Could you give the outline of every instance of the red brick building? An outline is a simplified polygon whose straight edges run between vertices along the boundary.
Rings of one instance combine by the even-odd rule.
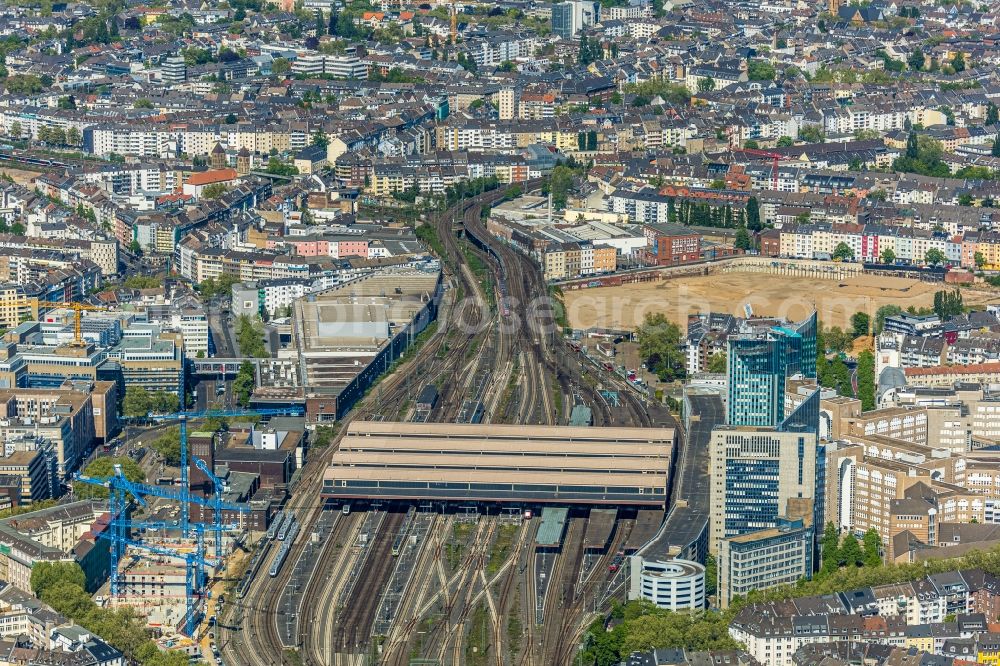
[[[701,240],[700,235],[686,227],[677,225],[656,223],[644,225],[644,233],[647,243],[646,250],[650,263],[661,266],[675,265],[699,260],[701,253]]]
[[[780,231],[775,229],[766,229],[760,233],[759,237],[760,247],[760,254],[769,257],[778,257],[781,253],[781,242]]]

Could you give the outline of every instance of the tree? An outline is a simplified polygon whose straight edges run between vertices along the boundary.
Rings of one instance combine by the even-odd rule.
[[[133,239],[129,244],[129,250],[133,255],[140,256],[142,253],[142,248],[137,239]]]
[[[80,130],[74,126],[70,126],[66,131],[66,141],[68,145],[75,146],[80,144],[82,138]]]
[[[223,183],[213,183],[204,187],[201,194],[202,198],[213,200],[218,199],[225,195],[229,188]]]
[[[910,54],[907,59],[907,63],[912,70],[920,71],[924,68],[925,62],[925,56],[921,48],[917,46]]]
[[[162,281],[154,275],[148,275],[137,274],[135,275],[131,275],[123,281],[123,286],[130,289],[151,289],[161,285]]]
[[[329,145],[329,139],[325,133],[322,129],[317,129],[312,136],[311,142],[313,146],[317,146],[325,148]]]
[[[910,159],[919,159],[920,156],[919,151],[919,145],[916,132],[911,130],[908,135],[905,156]]]
[[[869,411],[876,408],[876,390],[875,361],[873,351],[866,349],[859,354],[857,365],[857,375],[858,397],[861,401],[863,411]]]
[[[946,257],[944,253],[938,248],[930,248],[925,252],[924,259],[925,263],[932,266],[936,266],[945,263]]]
[[[844,242],[839,242],[835,249],[832,256],[835,261],[852,261],[855,255],[854,250]]]
[[[847,533],[843,537],[839,548],[838,557],[838,562],[841,566],[845,566],[849,567],[862,565],[864,560],[864,554],[856,537],[852,534]]]
[[[852,331],[855,338],[867,335],[870,330],[871,319],[869,315],[862,311],[860,311],[853,314],[851,318]]]
[[[853,389],[849,370],[840,356],[836,356],[831,362],[825,364],[825,370],[823,375],[819,379],[822,386],[836,390],[838,394],[848,397],[853,397]]]
[[[553,200],[553,207],[558,210],[562,210],[566,207],[568,200],[568,194],[573,185],[574,174],[572,169],[564,165],[558,165],[553,170],[549,179],[549,191],[551,192]]]
[[[827,522],[821,541],[821,552],[822,562],[821,573],[831,573],[837,569],[839,558],[839,534],[834,522]]]
[[[177,466],[180,462],[180,430],[178,425],[167,430],[151,443],[151,448],[162,456],[167,465],[172,466]]]
[[[294,165],[283,162],[276,157],[270,157],[265,170],[269,174],[285,176],[293,176],[298,174],[298,170]]]
[[[734,247],[741,250],[746,251],[752,249],[753,244],[750,235],[745,227],[740,227],[737,231],[734,242]]]
[[[780,136],[776,143],[777,147],[789,147],[794,145],[794,140],[789,136]]]
[[[122,405],[122,409],[123,415],[130,418],[145,417],[151,410],[151,396],[146,388],[135,386],[128,386],[126,390]]]
[[[876,312],[874,333],[877,335],[883,331],[886,318],[897,315],[902,313],[902,308],[897,305],[892,304],[879,307]]]
[[[960,315],[964,313],[964,300],[961,292],[957,289],[950,291],[939,290],[935,292],[933,299],[933,310],[936,315],[943,320],[949,319]]]
[[[715,88],[715,80],[711,77],[704,77],[698,79],[697,83],[697,87],[698,91],[703,93],[713,91]]]
[[[974,252],[974,261],[976,266],[978,270],[982,270],[986,264],[986,258],[982,252]]]
[[[16,236],[21,236],[25,235],[26,231],[26,227],[20,222],[14,222],[10,227],[10,233]]]
[[[39,76],[19,74],[10,76],[3,81],[4,88],[10,93],[17,95],[34,95],[43,91],[46,87]]]
[[[951,62],[953,68],[956,73],[961,73],[966,69],[966,65],[964,55],[962,52],[957,52],[953,58]]]
[[[682,376],[685,363],[685,355],[680,349],[680,343],[681,335],[679,327],[674,323],[669,321],[663,313],[647,313],[643,323],[636,330],[635,334],[639,344],[639,354],[646,362],[648,367],[652,369],[662,378],[669,381]]]
[[[23,131],[21,123],[19,121],[15,121],[11,123],[10,130],[10,134],[13,138],[17,139],[21,138]]]
[[[990,126],[1000,124],[1000,111],[998,111],[998,107],[992,102],[990,102],[987,107],[985,120],[985,124]]]
[[[749,61],[747,73],[750,81],[773,81],[776,76],[775,67],[766,61],[753,59]]]
[[[30,580],[31,588],[36,597],[41,598],[44,592],[52,586],[62,583],[74,584],[82,588],[86,588],[86,577],[80,565],[74,561],[57,561],[53,562],[45,561],[39,561],[32,566]]]
[[[238,119],[236,115],[232,113],[226,115],[224,120],[225,124],[229,125],[236,124]]]
[[[717,558],[709,553],[706,557],[705,568],[706,566],[705,577],[706,596],[711,596],[717,594],[718,572]]]
[[[255,369],[253,364],[249,361],[244,361],[241,365],[236,378],[233,384],[233,390],[237,396],[240,406],[247,406],[255,388]]]
[[[744,149],[754,150],[758,150],[760,148],[759,144],[756,140],[750,139],[744,142]]]
[[[849,347],[852,341],[851,335],[847,332],[843,330],[838,326],[834,326],[824,330],[824,338],[827,349],[836,352],[845,352]]]
[[[727,356],[725,352],[718,352],[709,357],[707,369],[709,373],[725,373],[727,370]]]
[[[145,473],[137,463],[127,456],[119,457],[103,456],[95,459],[84,468],[84,475],[96,479],[105,479],[115,475],[115,466],[120,464],[122,473],[127,480],[134,482],[145,482]],[[108,495],[108,489],[102,486],[83,483],[75,483],[73,491],[76,499],[106,499]]]
[[[580,38],[577,62],[582,65],[586,66],[597,60],[598,56],[596,52],[599,47],[596,43],[593,47],[585,34],[581,34]]]
[[[866,566],[876,567],[882,565],[882,559],[880,554],[882,543],[881,538],[878,533],[874,528],[870,528],[863,536],[863,547],[864,552],[863,563]]]
[[[49,605],[58,612],[70,617],[78,617],[88,614],[96,609],[94,601],[85,591],[85,578],[83,584],[67,580],[59,580],[44,588],[42,592],[36,595],[45,603]],[[43,562],[35,565],[32,570],[32,577],[39,564],[49,564]]]
[[[277,76],[282,76],[288,73],[291,68],[291,64],[289,60],[283,57],[279,57],[274,59],[271,66],[271,72]]]
[[[991,149],[991,155],[994,157],[1000,157],[1000,135],[994,140]]]
[[[800,140],[812,143],[817,143],[823,141],[824,137],[824,133],[822,127],[816,124],[804,125],[799,131],[798,136]]]
[[[763,227],[760,217],[759,203],[757,198],[754,196],[750,196],[747,201],[746,208],[746,225],[748,230],[756,233],[760,231]]]
[[[887,264],[894,264],[897,258],[895,253],[892,248],[885,248],[881,253],[881,259],[882,263]]]

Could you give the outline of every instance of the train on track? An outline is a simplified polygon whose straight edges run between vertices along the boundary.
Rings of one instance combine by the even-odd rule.
[[[408,511],[403,524],[393,542],[391,553],[393,557],[399,557],[413,524],[416,514],[416,507],[411,506]]]
[[[285,541],[290,531],[294,528],[297,530],[297,524],[294,515],[287,515],[283,523],[278,530],[275,538],[279,541]]]
[[[284,511],[279,511],[275,516],[268,528],[267,533],[267,540],[275,540],[280,529],[282,529],[285,517]]]
[[[269,575],[273,578],[278,575],[290,551],[299,530],[299,525],[293,516],[289,516],[283,527],[284,535],[278,534],[282,543],[269,570]]]

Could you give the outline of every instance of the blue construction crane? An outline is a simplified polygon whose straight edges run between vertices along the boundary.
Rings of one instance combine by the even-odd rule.
[[[221,505],[223,501],[222,496],[224,489],[224,484],[221,478],[217,477],[204,461],[200,458],[194,456],[194,462],[197,468],[203,472],[212,482],[214,491],[214,496],[217,505]],[[222,524],[222,510],[216,507],[213,512],[213,521],[212,526],[215,533],[215,551],[217,559],[222,557],[222,532],[224,528]]]
[[[182,410],[171,414],[149,414],[148,418],[155,422],[179,421],[181,487],[176,490],[130,481],[124,477],[120,466],[116,465],[114,475],[106,479],[99,479],[77,474],[75,480],[108,488],[111,519],[108,530],[100,536],[111,541],[111,594],[118,597],[121,593],[119,565],[127,547],[131,546],[149,552],[182,559],[185,563],[186,614],[184,620],[184,632],[189,636],[194,634],[198,617],[198,599],[206,584],[205,567],[211,564],[205,557],[204,534],[205,526],[199,523],[194,528],[197,544],[196,553],[184,553],[131,538],[127,530],[155,527],[179,529],[183,538],[188,538],[192,531],[189,512],[191,503],[213,510],[212,529],[216,536],[215,543],[216,561],[222,561],[222,531],[236,529],[237,525],[222,525],[222,514],[226,510],[242,513],[250,512],[249,506],[226,502],[222,500],[223,484],[204,461],[195,457],[193,463],[212,480],[215,495],[210,499],[191,495],[189,474],[191,461],[188,448],[187,423],[189,419],[287,415],[300,415],[305,411],[301,406],[273,409],[245,410],[212,410],[197,412],[187,412],[182,409],[185,393],[182,373],[179,391]],[[180,519],[176,525],[159,522],[134,522],[126,518],[130,496],[145,507],[144,496],[153,496],[180,502]]]
[[[128,480],[124,476],[120,465],[115,465],[115,474],[106,479],[98,479],[78,474],[74,480],[104,487],[109,490],[109,507],[111,518],[108,529],[99,536],[110,541],[111,596],[121,596],[120,562],[128,545],[159,554],[178,558],[185,561],[186,599],[186,613],[183,632],[192,636],[197,622],[197,603],[205,584],[205,567],[218,561],[215,557],[211,563],[207,561],[204,554],[204,525],[196,524],[194,528],[197,541],[196,553],[182,553],[175,550],[142,542],[131,538],[128,533],[129,528],[147,529],[151,527],[180,529],[184,538],[188,536],[180,525],[161,522],[130,521],[126,518],[130,495],[141,505],[146,506],[144,496],[149,495],[183,502],[188,501],[211,508],[221,517],[222,510],[249,511],[248,507],[222,501],[216,498],[208,499]],[[217,549],[220,549],[221,533],[223,529],[237,529],[236,525],[221,525],[221,519],[218,526]]]
[[[189,509],[188,502],[193,501],[190,496],[189,469],[191,461],[189,457],[187,430],[187,420],[210,418],[223,418],[249,416],[301,415],[304,411],[302,406],[290,406],[286,408],[273,408],[250,410],[209,410],[198,412],[187,412],[183,411],[167,414],[148,413],[148,419],[159,422],[179,420],[180,457],[182,505],[180,518],[182,531],[186,535],[190,533],[189,522]],[[217,521],[221,520],[219,511],[216,515]],[[209,472],[213,479],[213,484],[215,476]]]
[[[214,566],[219,562],[213,558],[210,562],[203,556],[204,542],[200,539],[195,553],[182,553],[175,550],[150,544],[143,541],[127,538],[117,538],[113,532],[107,537],[104,532],[99,537],[111,540],[113,546],[120,546],[123,552],[126,547],[131,547],[167,557],[182,559],[185,563],[185,601],[186,611],[184,621],[184,633],[190,637],[195,633],[198,617],[198,600],[204,592],[206,580],[205,566]],[[113,571],[112,580],[112,596],[118,596],[122,594],[120,575],[117,571]]]

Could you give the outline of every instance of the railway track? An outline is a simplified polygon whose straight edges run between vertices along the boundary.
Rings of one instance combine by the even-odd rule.
[[[299,640],[304,649],[306,663],[318,665],[332,662],[331,643],[318,644],[306,640],[314,623],[324,627],[329,620],[328,613],[335,611],[335,602],[345,582],[345,578],[357,554],[352,547],[362,526],[361,513],[354,513],[341,517],[318,556],[317,563],[307,584],[302,603]],[[327,562],[334,563],[334,575],[324,576],[326,568],[321,566]]]
[[[274,579],[260,575],[252,582],[245,599],[233,606],[237,609],[226,611],[239,617],[241,627],[219,635],[227,662],[250,664],[254,666],[272,666],[288,663],[277,628],[279,594],[272,593],[276,586],[284,590],[293,567],[286,564]],[[300,533],[288,556],[288,563],[297,562],[304,548],[306,535],[310,533],[322,505],[315,501],[321,489],[323,473],[339,445],[339,435],[337,440],[320,453],[300,482],[293,497],[287,502],[286,510],[296,515],[301,525]],[[447,339],[442,326],[418,351],[413,358],[394,373],[381,381],[376,393],[378,401],[397,405],[406,397],[411,378],[426,359],[433,362]],[[469,307],[469,314],[457,313],[463,329],[475,331],[483,317],[482,308]],[[371,415],[376,399],[371,397],[341,421],[341,434],[347,430],[345,426],[361,415]],[[492,203],[497,198],[495,193],[487,193],[483,199]],[[466,289],[475,290],[475,284],[466,277]],[[468,345],[475,336],[469,335],[463,344]],[[454,240],[450,233],[444,235]]]
[[[340,606],[341,610],[332,626],[325,627],[325,631],[332,631],[334,649],[337,653],[349,655],[353,658],[370,652],[370,633],[377,609],[381,590],[389,576],[396,561],[392,556],[392,544],[406,514],[394,510],[386,516],[384,523],[376,533],[374,539],[365,546],[369,551],[357,585]]]
[[[651,419],[641,401],[625,393],[621,408],[613,409],[585,379],[579,361],[562,341],[548,297],[548,287],[533,260],[488,234],[480,216],[481,207],[495,203],[503,193],[494,191],[460,203],[432,220],[445,251],[443,259],[451,285],[438,329],[398,371],[383,379],[373,392],[341,425],[360,417],[395,420],[414,392],[427,382],[440,384],[440,402],[428,420],[453,421],[470,389],[472,377],[488,370],[492,373],[482,397],[488,420],[549,424],[562,422],[565,396],[577,396],[592,407],[596,425],[648,425],[664,419]],[[510,593],[521,588],[520,616],[525,636],[518,664],[561,664],[548,653],[568,654],[582,627],[583,609],[563,613],[559,630],[542,628],[542,650],[537,650],[533,602],[529,604],[533,557],[521,569],[516,562],[491,582],[485,572],[485,557],[494,536],[489,532],[478,535],[461,571],[450,577],[444,573],[441,541],[426,540],[413,576],[419,583],[413,603],[399,613],[379,663],[407,663],[410,634],[436,608],[444,608],[444,619],[431,629],[427,640],[443,663],[462,663],[462,647],[468,617],[494,584],[502,591],[496,605],[489,595],[496,665],[504,664],[503,630],[510,610]],[[372,568],[345,601],[353,617],[333,621],[315,606],[335,606],[325,601],[344,592],[335,570],[349,557],[328,558],[325,551],[308,585],[321,587],[302,619],[300,640],[306,664],[342,663],[362,650],[370,655],[371,628],[384,584],[392,565],[387,553],[373,553]],[[286,663],[276,627],[278,594],[267,595],[273,584],[284,585],[292,567],[287,563],[279,577],[254,581],[247,599],[247,628],[257,640],[227,653],[227,662],[269,666]],[[301,535],[309,533],[318,513],[314,503],[328,462],[340,440],[317,459],[289,504],[300,517]],[[464,234],[477,253],[494,271],[497,308],[491,309],[481,284],[467,267],[459,235]],[[521,379],[505,414],[497,413],[514,372]],[[288,562],[297,561],[303,547],[294,545]],[[588,576],[585,588],[607,576]],[[575,583],[578,570],[567,577]],[[312,588],[304,597],[313,600]]]

